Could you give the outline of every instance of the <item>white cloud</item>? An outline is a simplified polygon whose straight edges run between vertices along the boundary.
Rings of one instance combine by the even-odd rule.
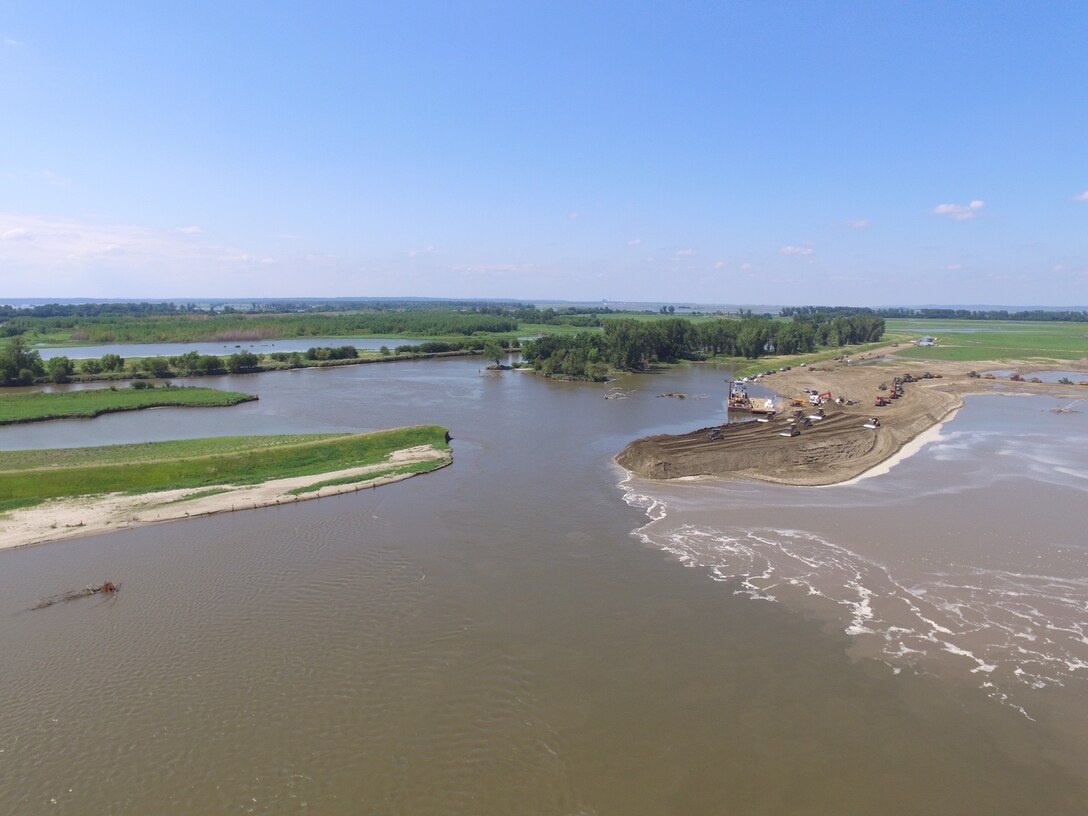
[[[211,244],[200,238],[199,233],[123,224],[114,224],[0,211],[0,268],[28,273],[47,272],[52,275],[61,273],[93,279],[96,273],[106,271],[123,276],[129,272],[136,281],[151,268],[164,274],[205,275],[213,283],[225,273],[270,263],[272,259],[233,248]]]
[[[1074,196],[1074,200],[1088,202],[1088,190],[1086,190]]]
[[[628,246],[635,247],[639,246],[643,243],[641,238],[633,238],[626,242]]]
[[[972,200],[969,204],[965,205],[950,203],[939,204],[932,210],[933,214],[946,216],[954,220],[964,221],[976,218],[980,213],[984,205],[984,201],[980,200]]]
[[[578,220],[581,216],[580,212],[574,211],[570,211],[566,217],[571,220]]]
[[[407,250],[406,254],[411,258],[414,258],[423,255],[428,255],[436,253],[436,247],[430,244],[420,248],[414,248]]]
[[[950,271],[958,271],[962,269],[962,264],[958,263],[952,263],[945,266],[945,270]]]
[[[24,45],[24,43],[6,35],[3,39],[3,45],[10,47],[20,47]]]
[[[726,263],[721,260],[715,261],[714,268],[717,269],[723,269],[726,267]]]
[[[192,235],[203,234],[203,229],[196,225],[189,225],[191,226],[178,227],[176,231],[180,233]]]
[[[741,264],[740,269],[745,271],[749,270],[753,268],[753,265],[749,262],[745,262]]]
[[[779,252],[784,255],[799,256],[808,256],[814,254],[814,249],[809,246],[802,246],[788,245],[781,248]]]
[[[695,249],[689,248],[683,248],[676,251],[675,254],[676,257],[694,257],[697,253]]]
[[[867,218],[857,218],[855,219],[849,219],[844,223],[849,227],[855,229],[864,229],[870,225],[870,220]]]

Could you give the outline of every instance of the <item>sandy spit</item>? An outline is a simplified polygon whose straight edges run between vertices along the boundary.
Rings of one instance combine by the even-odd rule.
[[[346,484],[323,487],[319,490],[301,495],[290,495],[291,490],[329,480],[364,475],[387,469],[391,465],[443,459],[438,467],[452,464],[452,452],[423,445],[392,452],[383,463],[338,471],[269,481],[254,485],[221,485],[225,492],[188,500],[184,497],[207,491],[207,486],[133,495],[119,493],[54,500],[32,507],[12,511],[0,519],[0,550],[133,528],[141,526],[221,513],[289,503],[381,486],[419,475],[412,473],[380,477]]]

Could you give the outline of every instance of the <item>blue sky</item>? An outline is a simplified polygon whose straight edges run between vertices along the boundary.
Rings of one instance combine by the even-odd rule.
[[[1088,288],[1088,2],[503,3],[37,2],[0,4],[0,297],[413,296],[739,303],[1085,305]]]

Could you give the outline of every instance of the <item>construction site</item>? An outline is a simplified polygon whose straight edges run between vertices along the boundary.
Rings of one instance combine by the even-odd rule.
[[[856,477],[896,454],[906,443],[951,415],[963,404],[962,397],[972,393],[1052,393],[1056,396],[1084,397],[1084,386],[1031,382],[1021,376],[1001,380],[981,378],[964,363],[943,364],[940,374],[895,362],[894,358],[881,365],[861,365],[842,359],[814,368],[797,368],[774,372],[773,387],[781,395],[769,398],[751,398],[745,381],[726,381],[726,415],[721,423],[682,434],[649,436],[632,442],[617,456],[618,464],[642,477],[658,479],[704,476],[749,478],[798,485],[821,485],[838,483]],[[772,387],[766,379],[759,384]]]

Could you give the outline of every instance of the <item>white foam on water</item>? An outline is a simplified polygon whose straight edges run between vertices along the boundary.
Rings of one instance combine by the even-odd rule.
[[[648,523],[632,532],[643,542],[667,552],[685,567],[704,570],[710,579],[728,584],[734,593],[756,600],[788,603],[814,597],[842,622],[843,631],[861,647],[861,653],[880,659],[897,674],[904,670],[939,672],[942,662],[949,671],[986,679],[978,687],[995,700],[1028,715],[1030,691],[1088,681],[1088,580],[970,567],[948,568],[904,579],[887,566],[809,531],[772,527],[724,529],[701,527],[670,520],[666,501],[641,493],[629,473],[620,483],[627,503],[646,512]],[[967,660],[959,670],[952,658]]]
[[[626,502],[645,511],[647,522],[632,533],[640,540],[753,600],[822,607],[855,643],[857,654],[881,660],[894,672],[914,671],[976,678],[981,692],[1029,717],[1032,696],[1044,690],[1088,682],[1088,576],[1075,566],[1083,561],[1084,551],[1059,541],[1014,544],[1014,551],[1044,564],[1038,546],[1072,567],[1072,577],[1027,568],[995,569],[991,563],[953,564],[881,555],[869,557],[835,541],[833,536],[779,526],[729,526],[727,509],[767,506],[762,518],[774,518],[774,501],[790,501],[788,488],[722,483],[667,488],[626,474],[619,484]],[[901,496],[918,497],[984,488],[997,480],[1024,479],[1079,492],[1088,491],[1085,451],[1088,447],[1084,424],[1045,413],[1040,433],[1034,420],[1026,433],[1005,419],[970,430],[939,423],[881,466],[853,480],[850,484],[882,474],[923,448],[931,461],[952,462],[964,478],[939,483],[911,477],[888,484],[871,484],[836,496],[835,507],[856,507],[874,502],[896,508]],[[823,489],[796,489],[798,506],[828,507]],[[684,523],[690,507],[700,524]],[[1069,512],[1084,514],[1083,507],[1073,506]],[[719,506],[723,513],[700,512]],[[674,514],[665,502],[676,504]]]

